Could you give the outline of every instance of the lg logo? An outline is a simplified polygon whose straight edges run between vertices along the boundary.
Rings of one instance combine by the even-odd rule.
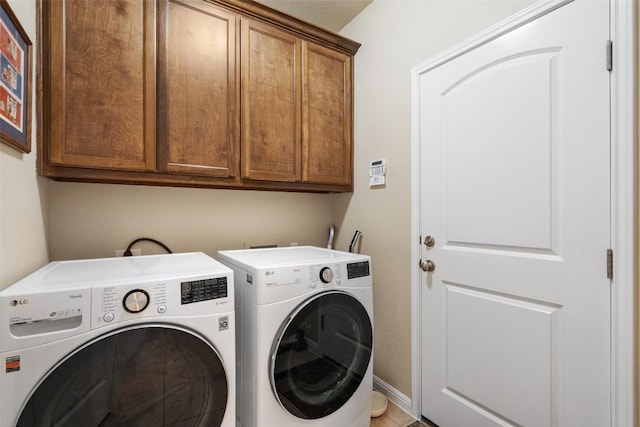
[[[26,299],[22,299],[18,300],[11,300],[10,303],[11,306],[25,305],[28,304],[28,300]]]

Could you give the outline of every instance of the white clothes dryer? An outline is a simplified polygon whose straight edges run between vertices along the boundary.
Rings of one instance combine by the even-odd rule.
[[[291,247],[218,252],[219,259],[234,270],[236,298],[237,332],[238,425],[244,427],[299,426],[368,427],[370,422],[372,382],[373,318],[372,289],[370,257],[315,247]]]
[[[0,354],[4,367],[0,372],[0,425],[24,427],[57,426],[63,427],[132,426],[231,427],[235,425],[235,344],[233,274],[231,270],[203,253],[161,255],[53,262],[0,293]]]

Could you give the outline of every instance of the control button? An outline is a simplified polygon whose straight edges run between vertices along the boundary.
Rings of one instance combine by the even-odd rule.
[[[316,282],[311,282],[310,287],[312,288],[310,289],[315,289],[317,285]]]
[[[103,319],[105,322],[109,322],[113,321],[115,316],[114,315],[112,312],[108,312],[103,315]]]
[[[338,286],[342,284],[342,283],[341,279],[337,279],[336,281],[336,285],[338,285]]]
[[[229,318],[228,316],[224,316],[219,318],[219,331],[226,330],[229,328]]]
[[[167,310],[167,309],[166,305],[162,304],[157,307],[157,312],[160,314],[164,314]]]
[[[137,313],[141,312],[146,309],[149,304],[149,296],[147,292],[141,289],[135,289],[127,293],[123,299],[123,306],[126,311],[130,313]]]
[[[325,267],[321,269],[320,274],[320,278],[323,283],[330,283],[333,279],[334,275],[332,270],[328,267]]]

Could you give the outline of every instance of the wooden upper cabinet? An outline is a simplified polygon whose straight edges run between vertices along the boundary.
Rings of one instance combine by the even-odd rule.
[[[238,176],[239,154],[239,81],[236,64],[236,16],[224,9],[200,0],[160,0],[158,7],[159,24],[158,31],[159,46],[158,57],[158,168],[161,172],[230,178]]]
[[[44,106],[48,119],[45,123],[45,145],[48,149],[49,164],[77,167],[141,171],[155,169],[155,2],[150,0],[92,0],[88,1],[46,1],[42,3],[45,19],[45,73],[44,84],[47,95]]]
[[[328,184],[351,185],[352,177],[352,78],[351,56],[308,42],[303,42],[303,126],[303,181]]]
[[[360,44],[250,0],[36,0],[39,16],[38,45],[43,46],[38,60],[38,91],[41,95],[42,113],[39,117],[38,173],[61,180],[179,186],[325,192],[352,191],[353,119],[352,60]]]
[[[297,182],[301,178],[301,40],[291,34],[249,19],[243,19],[241,23],[242,31],[241,61],[242,65],[242,145],[242,179]]]

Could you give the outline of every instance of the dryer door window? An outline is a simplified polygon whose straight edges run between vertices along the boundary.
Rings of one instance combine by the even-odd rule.
[[[220,426],[227,406],[228,389],[225,371],[221,360],[215,349],[200,337],[186,330],[154,324],[119,330],[98,338],[77,350],[55,367],[39,385],[28,401],[19,418],[17,427],[56,426],[62,427],[151,426],[170,426],[199,427]]]
[[[327,292],[310,299],[301,305],[281,328],[273,347],[271,357],[271,375],[272,387],[281,405],[292,414],[301,419],[318,419],[334,412],[347,402],[361,384],[370,362],[372,350],[372,325],[366,309],[353,297],[343,292]]]

